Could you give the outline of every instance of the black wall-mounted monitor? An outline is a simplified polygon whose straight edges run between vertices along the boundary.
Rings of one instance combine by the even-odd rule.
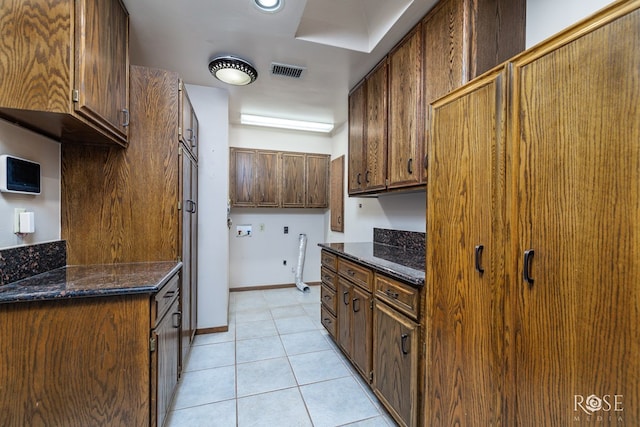
[[[0,191],[5,192],[21,193],[26,194],[40,194],[41,190],[41,181],[40,164],[35,162],[5,154],[0,156]]]

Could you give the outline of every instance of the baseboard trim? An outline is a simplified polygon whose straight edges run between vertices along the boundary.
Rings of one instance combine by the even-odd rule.
[[[196,330],[195,335],[199,335],[222,332],[228,332],[228,324],[227,326],[223,326],[207,328],[197,329]]]
[[[296,287],[295,283],[289,283],[287,284],[281,284],[265,285],[251,286],[230,288],[229,291],[232,292],[255,291],[256,290],[267,290],[285,288]],[[319,286],[322,282],[304,282],[310,286]]]

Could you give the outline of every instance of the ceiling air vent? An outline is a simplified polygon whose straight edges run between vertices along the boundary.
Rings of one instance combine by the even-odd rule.
[[[272,62],[271,65],[271,71],[272,75],[282,76],[294,78],[301,78],[302,74],[306,69],[305,67],[293,65],[284,64]]]

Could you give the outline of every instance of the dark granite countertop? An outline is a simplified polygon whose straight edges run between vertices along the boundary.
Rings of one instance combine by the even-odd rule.
[[[182,262],[168,261],[166,262],[149,262],[97,265],[66,266],[0,286],[0,303],[41,300],[52,300],[85,297],[107,296],[145,293],[152,294],[157,292],[182,266]]]
[[[418,251],[406,250],[401,247],[369,242],[359,242],[355,243],[321,243],[317,245],[322,248],[345,258],[350,259],[389,276],[415,286],[420,287],[424,286],[425,276],[425,253]]]

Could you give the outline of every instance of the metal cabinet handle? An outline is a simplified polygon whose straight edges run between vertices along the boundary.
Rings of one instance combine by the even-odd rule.
[[[414,159],[410,158],[407,163],[407,171],[409,174],[413,174],[413,170],[412,165],[413,160]]]
[[[476,246],[475,247],[474,255],[475,261],[475,269],[481,276],[484,272],[484,270],[481,265],[481,260],[482,254],[484,247],[483,245],[478,245]]]
[[[386,295],[392,298],[397,299],[399,295],[397,292],[393,292],[392,290],[388,289],[385,292]]]
[[[370,183],[369,176],[370,172],[368,169],[365,173],[365,181],[366,183]]]
[[[402,353],[403,355],[407,355],[409,353],[407,349],[406,348],[406,342],[408,338],[408,334],[402,334],[401,337],[401,347]]]
[[[355,271],[351,270],[352,269],[347,269],[346,273],[347,271],[347,275],[348,274],[353,277],[355,275]]]
[[[342,218],[343,217],[339,216],[337,218],[337,223],[340,224],[342,223]]]
[[[528,283],[530,287],[534,284],[534,280],[531,276],[530,271],[531,265],[531,261],[535,253],[533,249],[529,249],[524,252],[523,267],[523,277],[524,281]]]
[[[330,300],[331,298],[331,296],[329,295],[325,295],[322,297],[326,300]]]
[[[163,298],[170,298],[174,296],[176,292],[176,290],[171,290],[173,291],[168,291],[164,294]]]
[[[424,159],[424,165],[423,165],[425,170],[429,169],[428,168],[428,154],[425,154]]]
[[[359,173],[357,174],[357,178],[356,180],[358,185],[361,185],[361,173]]]
[[[323,321],[324,319],[324,323],[330,324],[332,323],[330,318],[324,318]]]
[[[129,110],[125,108],[121,110],[123,114],[124,118],[122,125],[124,127],[128,127],[130,123],[130,114]]]
[[[360,309],[359,298],[353,298],[352,303],[353,301],[352,308],[353,312],[357,312],[361,310]],[[356,309],[356,305],[357,303],[357,307]]]
[[[176,312],[172,314],[173,325],[172,323],[173,328],[179,328],[181,327],[182,313],[180,312]]]
[[[347,291],[345,292],[343,292],[343,303],[346,305],[350,304],[349,303],[348,298],[349,292]]]
[[[197,135],[194,133],[192,137],[192,140],[191,147],[194,148],[197,146]]]

